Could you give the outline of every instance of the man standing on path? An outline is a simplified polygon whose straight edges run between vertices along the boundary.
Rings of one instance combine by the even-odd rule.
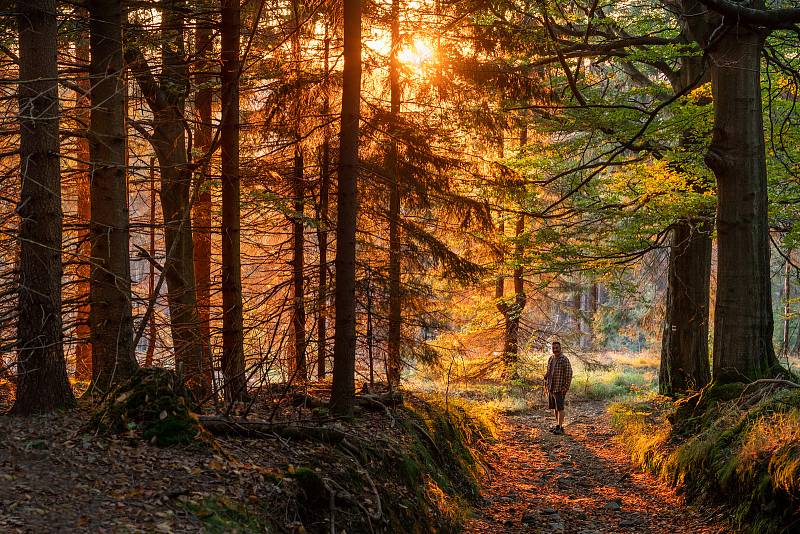
[[[552,356],[548,359],[547,372],[544,377],[549,399],[549,408],[554,410],[556,421],[556,426],[550,430],[555,434],[564,434],[563,424],[565,412],[565,407],[564,403],[566,394],[569,389],[573,374],[570,362],[566,356],[562,353],[560,341],[554,341],[552,344]]]

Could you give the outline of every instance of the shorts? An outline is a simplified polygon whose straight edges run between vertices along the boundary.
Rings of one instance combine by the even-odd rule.
[[[549,403],[548,405],[549,409],[555,409],[559,411],[563,411],[564,409],[565,393],[561,392],[551,392],[549,395]]]

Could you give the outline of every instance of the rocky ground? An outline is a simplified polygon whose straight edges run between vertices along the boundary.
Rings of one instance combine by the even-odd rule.
[[[503,417],[499,425],[501,435],[491,451],[492,473],[484,488],[484,502],[468,525],[467,532],[476,534],[506,532],[602,534],[611,533],[634,533],[705,534],[731,532],[723,523],[720,511],[688,506],[668,487],[648,474],[635,471],[629,463],[627,454],[613,436],[603,402],[574,403],[570,409],[565,435],[554,435],[547,430],[553,425],[552,416],[543,409]]]

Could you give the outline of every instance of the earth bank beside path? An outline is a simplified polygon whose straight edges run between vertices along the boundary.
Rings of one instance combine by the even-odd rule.
[[[686,505],[674,491],[650,475],[638,471],[629,463],[627,453],[614,439],[604,402],[586,402],[569,405],[565,436],[552,435],[548,430],[553,424],[552,416],[544,409],[500,417],[498,442],[490,450],[490,459],[493,469],[483,491],[483,503],[467,526],[467,532],[476,534],[506,532],[545,532],[590,534],[627,533],[711,534],[731,532],[723,523],[719,511]]]

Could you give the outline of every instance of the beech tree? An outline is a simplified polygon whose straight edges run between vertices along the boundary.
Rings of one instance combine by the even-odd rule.
[[[710,214],[703,216],[683,217],[673,223],[671,230],[665,316],[661,348],[661,360],[659,370],[659,391],[663,394],[676,394],[698,389],[706,385],[711,379],[708,355],[710,281],[711,269],[713,221]],[[685,56],[680,59],[680,70],[672,76],[674,92],[679,92],[708,79],[703,59],[697,56]],[[691,145],[703,145],[702,140],[694,138],[697,134],[689,129],[682,135],[681,146],[690,151],[696,148]],[[696,180],[692,188],[701,193],[704,188],[701,180]]]
[[[761,89],[761,57],[766,37],[771,30],[790,27],[800,21],[800,9],[765,10],[763,2],[755,2],[752,7],[722,0],[683,1],[683,8],[692,37],[703,47],[707,54],[714,99],[714,131],[705,161],[716,177],[718,193],[717,223],[718,245],[718,262],[714,328],[713,379],[720,382],[750,380],[774,375],[780,369],[772,343],[773,317],[769,262],[770,255],[767,204],[767,172]]]

